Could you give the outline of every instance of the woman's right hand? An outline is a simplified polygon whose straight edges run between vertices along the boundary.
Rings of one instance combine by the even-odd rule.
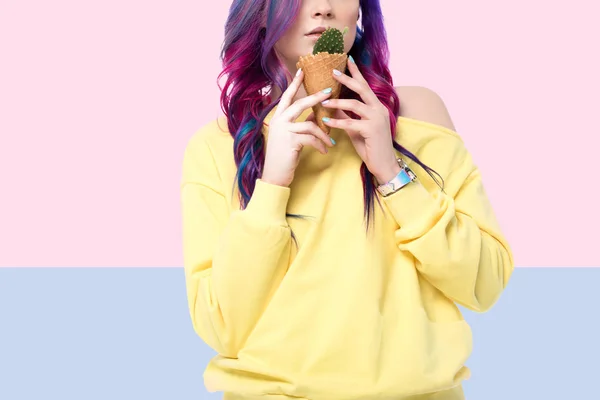
[[[333,143],[328,135],[312,120],[301,122],[294,122],[307,108],[311,108],[329,97],[330,93],[321,92],[299,99],[292,104],[292,101],[302,83],[305,72],[301,71],[295,78],[283,94],[275,112],[269,123],[269,131],[266,149],[264,166],[261,180],[267,183],[288,187],[293,180],[295,171],[299,162],[299,155],[304,146],[312,146],[324,155],[328,153],[327,147],[332,147]]]

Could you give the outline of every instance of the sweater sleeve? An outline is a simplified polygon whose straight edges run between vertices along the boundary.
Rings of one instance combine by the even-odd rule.
[[[186,148],[180,190],[181,197],[185,280],[189,310],[194,330],[208,345],[223,356],[235,358],[255,325],[286,272],[289,259],[291,232],[285,217],[290,189],[269,184],[257,179],[255,190],[245,210],[236,210],[230,213],[223,186],[208,144],[195,137]]]
[[[418,180],[409,184],[390,196],[382,198],[399,226],[395,234],[396,243],[401,251],[410,252],[415,259],[417,269],[429,282],[454,301],[474,311],[484,312],[490,309],[497,300],[508,282],[514,267],[513,256],[508,244],[501,231],[483,185],[480,170],[475,166],[469,153],[464,148],[458,152],[463,154],[463,158],[445,180],[446,185],[445,194],[436,184],[431,191]]]

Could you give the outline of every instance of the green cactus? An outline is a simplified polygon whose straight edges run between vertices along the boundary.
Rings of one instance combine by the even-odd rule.
[[[344,42],[343,37],[347,32],[349,28],[345,27],[343,32],[335,28],[330,27],[325,30],[321,35],[315,44],[313,51],[313,56],[321,52],[326,52],[331,54],[342,53],[344,52]]]

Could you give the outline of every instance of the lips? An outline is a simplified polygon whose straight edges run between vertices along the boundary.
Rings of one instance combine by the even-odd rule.
[[[307,32],[306,36],[315,35],[319,35],[323,33],[327,28],[323,26],[321,26],[314,29],[308,33]]]

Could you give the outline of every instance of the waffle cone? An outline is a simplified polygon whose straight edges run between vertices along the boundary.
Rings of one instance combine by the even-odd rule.
[[[332,88],[332,93],[329,98],[339,98],[342,85],[332,77],[333,68],[343,72],[346,70],[347,62],[347,54],[343,53],[329,54],[331,53],[322,52],[314,55],[301,56],[296,66],[304,71],[303,85],[308,95],[313,94],[330,87]],[[320,103],[312,107],[315,117],[315,122],[325,133],[329,134],[331,128],[323,123],[322,117],[333,117],[337,109],[331,108],[325,108]]]

